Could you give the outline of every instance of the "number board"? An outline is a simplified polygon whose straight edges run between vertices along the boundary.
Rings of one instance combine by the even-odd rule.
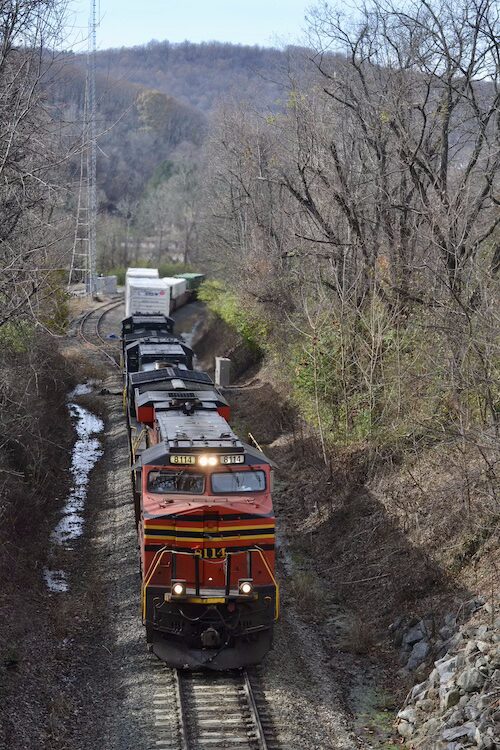
[[[245,460],[245,456],[241,454],[239,455],[224,455],[220,456],[220,463],[225,465],[234,464],[243,464]]]
[[[174,465],[196,465],[198,457],[194,455],[170,455],[170,463]],[[236,455],[219,455],[219,464],[225,465],[244,464],[245,458],[243,454]]]
[[[196,462],[196,457],[192,455],[170,455],[170,463],[177,465],[194,465]]]

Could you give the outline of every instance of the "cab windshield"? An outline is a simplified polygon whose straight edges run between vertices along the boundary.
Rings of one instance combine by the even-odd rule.
[[[230,471],[232,472],[216,473],[211,475],[212,492],[215,494],[227,494],[249,492],[259,492],[266,489],[265,473],[262,471]]]
[[[148,491],[153,493],[164,494],[203,494],[205,486],[205,475],[184,471],[170,471],[154,470],[149,472],[148,477]]]

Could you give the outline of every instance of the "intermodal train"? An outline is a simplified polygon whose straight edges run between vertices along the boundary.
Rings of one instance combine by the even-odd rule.
[[[168,665],[178,668],[225,670],[259,663],[271,647],[273,625],[279,614],[279,591],[275,576],[275,520],[272,503],[273,464],[262,452],[243,441],[232,429],[229,403],[207,373],[193,369],[193,351],[174,331],[174,319],[150,309],[145,314],[137,310],[122,321],[122,357],[125,384],[124,403],[129,435],[133,497],[140,551],[141,579],[141,610],[149,650]]]

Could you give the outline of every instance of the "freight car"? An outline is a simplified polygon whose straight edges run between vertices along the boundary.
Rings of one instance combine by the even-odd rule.
[[[226,400],[206,373],[193,370],[188,347],[174,335],[169,318],[132,316],[123,321],[126,414],[129,432],[135,514],[139,538],[142,582],[141,593],[142,617],[149,649],[171,667],[222,670],[259,663],[271,646],[273,626],[279,611],[279,593],[274,573],[275,522],[271,497],[273,466],[263,453],[242,442],[229,425],[230,411]]]
[[[168,316],[172,312],[196,297],[198,289],[204,278],[204,274],[178,274],[173,277],[159,278],[159,269],[141,268],[129,268],[126,273],[125,296],[126,318],[140,314],[152,314]]]

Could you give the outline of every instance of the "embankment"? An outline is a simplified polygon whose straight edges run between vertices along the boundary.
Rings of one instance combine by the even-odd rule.
[[[328,660],[324,667],[338,681],[363,746],[387,748],[402,737],[411,745],[416,737],[421,748],[447,748],[451,737],[461,737],[462,747],[491,747],[494,708],[498,695],[496,660],[498,656],[498,571],[500,563],[495,531],[498,521],[479,500],[485,487],[478,467],[477,475],[469,477],[469,495],[464,498],[463,485],[456,477],[458,453],[455,445],[425,444],[408,456],[372,451],[364,444],[328,449],[325,462],[318,434],[301,419],[285,385],[282,368],[255,355],[223,321],[212,317],[198,346],[207,369],[213,354],[236,357],[234,386],[228,391],[238,434],[250,433],[279,466],[274,500],[282,542],[282,567],[284,607],[292,607],[299,619],[314,627]],[[464,683],[460,669],[476,669],[474,658],[467,658],[440,687],[439,663],[468,648],[483,668],[482,678]],[[422,688],[419,705],[410,712],[411,720],[395,716],[415,684],[423,683],[431,675],[431,684]],[[454,712],[439,696],[454,687],[460,710]],[[471,643],[481,626],[486,626],[486,655]],[[475,728],[461,729],[472,710]],[[467,709],[474,693],[473,709]]]

